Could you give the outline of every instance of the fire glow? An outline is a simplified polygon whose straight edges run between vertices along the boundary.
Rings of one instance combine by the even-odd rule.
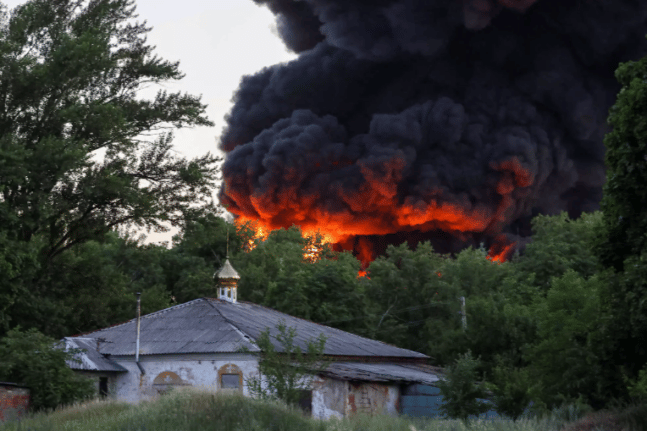
[[[334,250],[350,250],[362,263],[362,271],[391,244],[430,242],[437,252],[454,254],[467,247],[487,246],[490,261],[502,263],[531,239],[533,215],[566,212],[572,217],[598,209],[605,177],[603,137],[607,130],[608,110],[619,89],[613,74],[619,62],[641,58],[647,51],[643,36],[647,31],[647,2],[617,0],[604,2],[515,0],[386,0],[374,3],[361,0],[253,0],[268,7],[277,17],[279,32],[287,47],[299,55],[294,61],[269,67],[242,79],[218,146],[227,154],[222,169],[224,182],[218,198],[241,222],[254,221],[265,231],[299,225],[306,236],[320,231]],[[321,252],[305,249],[306,260]]]
[[[496,191],[500,195],[498,207],[493,211],[483,206],[465,208],[456,203],[420,202],[413,205],[399,203],[394,195],[379,191],[397,188],[397,184],[376,181],[365,187],[362,194],[355,199],[355,214],[352,218],[348,213],[331,214],[308,204],[309,200],[284,202],[284,207],[273,212],[267,210],[269,206],[257,206],[267,200],[261,196],[241,196],[236,205],[231,205],[229,210],[238,216],[237,223],[242,224],[249,223],[255,231],[254,239],[250,239],[249,249],[253,249],[256,240],[266,238],[268,232],[296,224],[300,226],[305,237],[313,237],[318,234],[322,236],[322,243],[335,244],[338,249],[351,250],[366,268],[376,256],[373,246],[365,236],[372,235],[382,235],[405,231],[418,230],[422,231],[439,230],[458,234],[466,232],[485,232],[495,238],[488,257],[493,261],[503,262],[514,252],[515,244],[499,232],[508,221],[508,213],[513,200],[508,196],[517,189],[532,186],[532,175],[514,158],[492,166],[500,175]],[[303,253],[306,259],[314,259],[320,250],[308,249]],[[240,208],[253,208],[252,214],[245,214]]]

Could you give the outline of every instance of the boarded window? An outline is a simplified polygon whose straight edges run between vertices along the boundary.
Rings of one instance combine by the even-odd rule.
[[[221,374],[221,388],[226,389],[239,389],[240,378],[239,374]]]

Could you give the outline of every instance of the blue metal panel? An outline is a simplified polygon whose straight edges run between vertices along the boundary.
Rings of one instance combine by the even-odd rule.
[[[441,412],[441,406],[443,401],[443,397],[440,393],[439,388],[432,386],[419,384],[415,384],[403,388],[401,399],[400,408],[401,414],[416,417],[445,417]],[[486,419],[490,419],[499,417],[496,411],[492,409],[479,416],[479,418]],[[482,401],[491,404],[490,400],[480,399]]]
[[[402,395],[440,395],[440,389],[434,386],[421,384],[414,384],[407,386],[403,389]]]
[[[409,395],[401,397],[401,412],[402,414],[414,417],[439,417],[443,416],[440,410],[443,396],[439,395]]]

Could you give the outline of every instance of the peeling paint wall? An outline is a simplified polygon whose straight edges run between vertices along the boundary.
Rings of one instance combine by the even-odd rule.
[[[30,393],[29,389],[12,385],[0,384],[0,422],[16,420],[26,414],[30,403]]]
[[[228,370],[232,369],[231,365],[235,365],[241,371],[243,384],[242,391],[244,395],[249,395],[248,386],[244,383],[248,377],[258,376],[258,359],[253,355],[233,353],[229,354],[195,355],[162,355],[140,356],[140,363],[145,371],[143,376],[132,357],[126,358],[110,357],[129,371],[118,375],[114,379],[115,394],[117,399],[132,403],[136,403],[144,399],[152,399],[168,391],[171,387],[188,386],[200,387],[215,392],[221,390],[218,379],[219,373],[224,366]]]
[[[328,419],[332,417],[343,417],[346,409],[348,389],[348,382],[326,378],[319,377],[313,380],[312,401],[312,416],[322,419]]]
[[[397,415],[400,394],[399,387],[392,385],[388,385],[371,382],[353,382],[349,384],[348,402],[346,408],[346,415],[356,413],[369,414],[373,415],[378,414],[384,414]]]
[[[320,377],[313,382],[312,410],[313,416],[322,419],[328,419],[332,417],[342,417],[351,415],[356,413],[397,415],[399,410],[400,394],[400,386],[366,382],[351,382]]]

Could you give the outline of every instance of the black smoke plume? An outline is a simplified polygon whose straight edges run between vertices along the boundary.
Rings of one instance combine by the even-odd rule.
[[[603,136],[608,130],[605,119],[619,89],[613,74],[619,62],[638,58],[646,53],[647,1],[637,0],[253,0],[268,7],[277,16],[278,30],[288,48],[300,54],[295,61],[270,67],[242,80],[220,144],[227,155],[223,170],[225,184],[219,197],[231,212],[273,228],[297,224],[311,231],[319,228],[343,246],[368,255],[379,253],[387,243],[430,239],[440,251],[455,251],[465,246],[516,241],[530,235],[529,218],[539,213],[552,214],[565,210],[574,217],[597,208],[605,178]]]

